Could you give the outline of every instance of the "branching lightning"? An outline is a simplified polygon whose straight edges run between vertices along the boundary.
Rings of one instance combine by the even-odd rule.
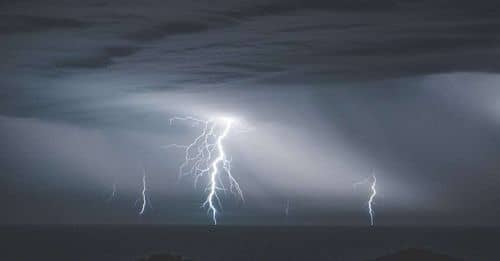
[[[373,226],[374,226],[374,213],[373,209],[374,199],[377,193],[376,188],[376,184],[377,180],[375,175],[373,173],[372,175],[372,179],[370,187],[371,193],[369,197],[368,204],[368,213],[370,217],[370,225]],[[367,178],[363,180],[355,183],[353,185],[354,190],[357,186],[369,183],[371,179]]]
[[[171,144],[164,147],[167,148],[181,148],[185,150],[185,156],[184,161],[179,168],[179,178],[189,175],[194,176],[194,186],[197,187],[198,180],[202,177],[208,175],[208,180],[206,188],[207,194],[206,198],[202,205],[207,208],[208,214],[211,215],[213,223],[217,225],[217,214],[222,206],[220,198],[218,194],[219,191],[226,191],[223,180],[226,180],[229,184],[229,191],[239,196],[243,200],[243,194],[238,183],[232,174],[231,169],[231,160],[227,155],[224,146],[224,141],[234,126],[235,120],[231,118],[221,117],[206,121],[192,117],[175,117],[170,119],[170,125],[177,121],[187,121],[192,123],[192,126],[202,126],[202,131],[200,135],[196,137],[192,143],[188,145]]]

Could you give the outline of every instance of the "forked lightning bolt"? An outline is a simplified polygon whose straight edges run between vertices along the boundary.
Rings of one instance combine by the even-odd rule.
[[[213,223],[217,225],[217,215],[222,204],[218,194],[219,191],[226,191],[223,180],[226,180],[229,184],[229,191],[236,194],[243,200],[243,195],[238,183],[231,173],[231,160],[227,155],[224,146],[224,141],[234,126],[235,120],[231,118],[221,117],[210,120],[203,120],[192,117],[175,117],[170,119],[170,125],[177,121],[186,121],[191,122],[193,126],[202,126],[202,132],[191,144],[187,145],[169,144],[166,148],[185,148],[185,156],[184,161],[179,168],[179,177],[181,178],[187,175],[194,175],[194,187],[196,188],[198,181],[203,176],[208,175],[208,179],[206,188],[207,196],[202,206],[207,208],[208,213],[211,215]],[[224,176],[220,175],[227,174]]]

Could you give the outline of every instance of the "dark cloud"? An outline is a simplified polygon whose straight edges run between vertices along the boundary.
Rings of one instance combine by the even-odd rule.
[[[314,31],[319,30],[321,31],[326,30],[345,30],[359,28],[366,26],[370,26],[367,24],[317,24],[319,25],[300,26],[289,28],[282,29],[281,32],[290,33],[297,33]]]
[[[56,64],[57,68],[86,68],[84,69],[101,68],[106,67],[113,64],[113,59],[122,57],[126,57],[132,55],[140,50],[140,48],[133,46],[117,46],[115,47],[108,47],[101,51],[97,54],[93,56],[73,59],[63,61]]]
[[[228,70],[231,69],[235,70],[233,69],[249,72],[256,73],[277,72],[281,71],[281,69],[279,66],[275,66],[264,64],[250,64],[236,63],[238,62],[232,63],[226,63],[222,62],[224,63],[215,63],[210,65],[215,67],[219,66],[224,67]]]
[[[163,24],[157,25],[134,32],[127,34],[125,38],[132,40],[142,42],[152,41],[164,38],[165,37],[186,34],[190,34],[197,33],[205,31],[209,29],[208,25],[202,23],[177,21],[178,22],[170,22]]]
[[[268,68],[279,68],[281,73],[253,79],[260,81],[274,82],[286,79],[305,82],[331,80],[346,80],[351,81],[384,79],[446,72],[463,71],[489,72],[496,71],[498,36],[500,19],[490,15],[482,16],[473,10],[486,9],[488,4],[474,5],[468,13],[463,6],[467,3],[460,2],[460,9],[445,1],[440,1],[436,10],[430,2],[417,3],[410,1],[397,2],[393,1],[376,2],[352,1],[318,1],[306,2],[298,1],[276,2],[257,2],[252,5],[242,5],[226,10],[207,12],[221,18],[214,22],[208,19],[208,15],[202,16],[195,22],[173,22],[132,33],[130,38],[140,41],[158,40],[168,36],[190,34],[194,40],[204,44],[203,38],[197,39],[197,34],[203,32],[206,39],[210,39],[225,31],[229,32],[220,42],[188,47],[179,46],[165,53],[167,58],[168,53],[190,57],[196,65],[205,65],[213,75],[228,75],[227,79],[216,77],[214,83],[237,80],[234,74],[225,72],[226,68],[212,64],[237,64],[260,71],[277,72]],[[190,71],[178,70],[179,74],[186,77],[186,82],[207,83],[195,69]],[[240,80],[248,80],[249,76],[243,73]],[[300,80],[294,78],[300,70]],[[241,39],[238,43],[232,39]]]
[[[42,17],[44,16],[16,15],[0,15],[0,34],[8,34],[25,33],[36,32],[59,29],[78,29],[90,26],[90,24],[79,20],[68,18]]]
[[[488,72],[497,71],[499,19],[492,14],[499,10],[487,1],[478,3],[439,1],[435,2],[397,1],[297,1],[275,1],[237,2],[231,5],[217,5],[212,8],[191,3],[179,7],[179,16],[171,10],[166,10],[164,15],[135,12],[134,5],[125,5],[113,12],[104,12],[92,5],[85,11],[81,10],[77,17],[99,21],[94,32],[83,33],[75,30],[84,40],[93,39],[92,46],[79,45],[72,56],[49,62],[58,66],[87,69],[105,67],[113,63],[114,54],[104,49],[125,39],[136,44],[123,55],[119,54],[115,57],[123,57],[136,53],[136,48],[151,49],[151,42],[158,41],[158,47],[147,59],[175,74],[183,82],[215,83],[238,80],[238,74],[245,80],[274,82],[285,79],[297,82],[315,82],[327,80],[346,80],[350,81],[394,78],[444,72],[465,71]],[[78,29],[86,24],[76,19],[61,18],[57,13],[44,16],[3,16],[8,20],[19,20],[16,26],[4,26],[3,32],[26,32],[51,29],[60,26],[67,29]],[[219,64],[237,64],[236,73],[225,66],[212,66]],[[212,80],[203,79],[205,72],[213,74]],[[168,7],[158,3],[150,9],[160,9]],[[250,75],[243,72],[242,67],[250,68]],[[196,67],[205,67],[201,74]],[[301,80],[295,79],[298,70]],[[481,15],[477,10],[488,11]],[[262,73],[258,77],[252,71]],[[136,61],[147,61],[138,57]],[[183,61],[190,61],[192,66]]]
[[[287,1],[279,0],[277,1],[259,1],[254,2],[249,6],[244,6],[239,9],[220,12],[221,15],[230,17],[234,19],[245,19],[263,16],[267,16],[284,15],[304,11],[316,10],[345,11],[374,11],[391,9],[397,6],[397,1],[388,0],[376,1],[378,2],[362,0],[353,1],[339,0],[335,1],[319,0],[297,0]]]

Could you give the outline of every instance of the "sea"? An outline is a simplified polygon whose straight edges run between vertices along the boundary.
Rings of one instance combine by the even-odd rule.
[[[194,261],[314,261],[318,260],[367,261],[377,257],[409,248],[425,249],[465,260],[496,261],[500,260],[500,228],[480,227],[330,227],[308,226],[175,226],[153,225],[18,225],[0,227],[0,260],[16,261],[134,261],[146,255],[157,253],[171,253],[184,256]]]

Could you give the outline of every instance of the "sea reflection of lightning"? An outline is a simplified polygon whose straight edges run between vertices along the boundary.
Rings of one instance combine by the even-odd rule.
[[[227,155],[224,146],[224,140],[232,129],[234,124],[234,119],[223,117],[210,120],[207,121],[191,117],[175,117],[170,119],[170,124],[177,120],[191,122],[193,126],[202,126],[202,131],[200,135],[196,137],[192,143],[188,145],[169,144],[164,148],[181,148],[185,149],[185,156],[184,161],[179,168],[179,178],[189,175],[193,175],[195,189],[199,179],[208,174],[208,183],[206,187],[207,195],[206,199],[201,206],[207,207],[207,211],[211,216],[214,224],[217,224],[217,220],[218,208],[221,208],[221,201],[217,191],[226,191],[222,180],[227,180],[229,184],[229,191],[239,196],[243,201],[243,195],[238,183],[231,173],[231,160]],[[221,177],[222,172],[226,174],[226,177]]]
[[[374,213],[373,209],[374,199],[377,193],[376,188],[376,177],[373,173],[372,177],[372,181],[370,187],[371,193],[368,202],[368,213],[370,217],[370,225],[373,226],[374,226]],[[367,178],[359,182],[354,183],[353,186],[354,190],[357,186],[362,185],[367,183],[370,181],[369,178]]]

